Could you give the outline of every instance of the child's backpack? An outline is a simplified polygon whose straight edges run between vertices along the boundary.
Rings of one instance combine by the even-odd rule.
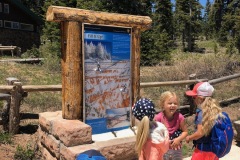
[[[211,133],[212,148],[212,152],[214,152],[218,158],[220,158],[224,156],[229,153],[232,145],[232,142],[234,135],[231,121],[227,113],[223,112],[221,113],[226,117],[218,117],[218,118],[215,125],[214,126]]]
[[[76,160],[107,160],[99,151],[92,149],[90,150],[88,150],[79,154],[76,158]]]

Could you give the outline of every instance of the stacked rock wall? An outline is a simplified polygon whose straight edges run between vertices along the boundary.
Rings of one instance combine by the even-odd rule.
[[[62,118],[62,114],[61,110],[56,112],[45,112],[39,114],[39,130],[38,128],[39,138],[38,145],[40,150],[42,154],[42,158],[48,160],[75,160],[77,155],[87,150],[94,149],[99,151],[109,160],[133,160],[137,159],[137,155],[134,149],[135,141],[135,135],[133,131],[129,129],[120,131],[114,133],[108,133],[96,135],[92,135],[92,128],[88,125],[78,120],[67,120]]]

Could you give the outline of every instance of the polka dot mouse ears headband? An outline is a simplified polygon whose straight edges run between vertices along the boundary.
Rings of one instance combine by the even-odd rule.
[[[154,118],[154,117],[156,110],[155,112],[155,107],[153,103],[150,99],[144,98],[142,98],[138,100],[134,105],[132,110],[133,114],[137,119],[141,121],[144,116],[148,116],[151,122]]]

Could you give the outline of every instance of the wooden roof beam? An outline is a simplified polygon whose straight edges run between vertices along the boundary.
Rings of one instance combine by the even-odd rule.
[[[138,28],[142,31],[149,29],[151,26],[152,21],[150,17],[146,16],[141,16],[124,14],[112,13],[96,11],[73,8],[58,6],[50,6],[47,11],[47,13],[46,17],[47,21],[53,21],[57,22],[66,21],[78,21],[84,23],[98,24],[107,25],[112,25],[129,27]]]

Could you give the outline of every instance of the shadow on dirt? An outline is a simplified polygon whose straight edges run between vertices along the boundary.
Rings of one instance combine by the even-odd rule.
[[[19,129],[19,133],[22,134],[34,134],[36,131],[37,133],[38,125],[33,125],[29,124],[25,126],[20,126]]]
[[[30,124],[32,123],[28,124],[25,126],[20,126],[19,129],[19,133],[22,134],[35,134],[33,133],[37,132],[38,126],[37,124]],[[25,119],[34,120],[39,119],[39,115],[38,114],[30,113],[20,113],[21,120]]]
[[[39,115],[38,114],[30,113],[20,113],[20,118],[23,119],[39,119]]]

